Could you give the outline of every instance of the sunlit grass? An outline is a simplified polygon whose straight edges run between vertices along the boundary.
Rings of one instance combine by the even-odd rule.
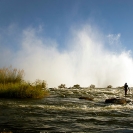
[[[0,97],[3,98],[42,98],[48,95],[48,91],[46,89],[46,82],[41,80],[37,80],[33,83],[30,83],[23,80],[24,72],[23,70],[12,69],[12,67],[8,67],[10,68],[4,68],[0,69]]]
[[[14,70],[11,66],[7,68],[5,68],[5,67],[0,69],[0,83],[6,84],[9,83],[18,83],[22,82],[24,74],[24,70],[18,70],[15,68]]]

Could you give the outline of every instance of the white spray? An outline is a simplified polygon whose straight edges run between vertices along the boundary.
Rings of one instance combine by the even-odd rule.
[[[133,61],[129,51],[119,51],[117,54],[116,51],[110,51],[106,48],[107,38],[101,35],[98,31],[94,30],[91,26],[85,26],[80,29],[72,31],[71,36],[67,42],[67,48],[62,51],[57,49],[58,44],[53,41],[49,39],[43,38],[44,39],[37,37],[35,29],[28,29],[24,30],[22,39],[20,42],[20,49],[14,53],[7,49],[0,53],[1,58],[6,51],[10,51],[6,56],[8,63],[1,60],[2,65],[12,65],[19,68],[24,70],[26,74],[25,79],[30,81],[34,81],[37,79],[45,80],[49,87],[56,87],[61,84],[66,84],[67,87],[73,86],[75,84],[79,84],[84,87],[87,87],[93,84],[97,87],[105,87],[108,85],[112,85],[113,87],[121,86],[126,82],[131,86],[133,86]],[[119,39],[120,34],[117,35],[119,36],[115,42],[115,46]]]

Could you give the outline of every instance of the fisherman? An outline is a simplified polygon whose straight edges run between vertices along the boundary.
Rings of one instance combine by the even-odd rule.
[[[125,93],[125,97],[127,94],[127,90],[131,91],[130,90],[126,82],[125,84],[124,87]]]

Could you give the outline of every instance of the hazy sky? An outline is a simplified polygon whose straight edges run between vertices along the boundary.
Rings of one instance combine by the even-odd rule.
[[[82,86],[89,86],[90,84],[94,84],[99,87],[104,87],[110,84],[114,86],[121,86],[126,82],[131,86],[133,86],[133,40],[133,0],[0,0],[0,67],[7,67],[11,65],[20,69],[24,69],[25,73],[25,80],[33,81],[37,79],[46,80],[49,87],[56,87],[62,83],[69,87],[79,83]]]

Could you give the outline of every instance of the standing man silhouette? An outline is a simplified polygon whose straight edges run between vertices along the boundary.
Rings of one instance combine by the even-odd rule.
[[[127,94],[127,90],[129,90],[129,88],[127,84],[128,83],[125,83],[124,87],[125,93],[125,97]]]

